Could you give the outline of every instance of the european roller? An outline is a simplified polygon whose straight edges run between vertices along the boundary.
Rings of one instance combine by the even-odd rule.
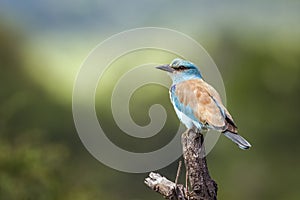
[[[214,88],[203,80],[201,73],[196,65],[188,61],[176,58],[169,65],[157,66],[158,69],[168,72],[173,82],[169,92],[171,101],[174,107],[176,113],[181,122],[189,129],[195,127],[200,131],[212,129],[220,132],[237,144],[242,149],[247,149],[251,147],[250,143],[237,133],[237,127],[232,117],[223,104],[219,94]]]

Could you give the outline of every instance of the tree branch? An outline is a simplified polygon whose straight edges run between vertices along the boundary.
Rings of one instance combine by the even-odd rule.
[[[202,146],[204,139],[202,134],[197,132],[192,129],[190,129],[183,134],[182,137],[183,155],[188,176],[191,188],[191,191],[189,195],[190,199],[201,200],[217,200],[217,185],[215,181],[210,177],[207,165],[207,161],[206,161],[204,145]]]
[[[173,182],[164,177],[163,178],[160,174],[151,172],[148,177],[144,181],[146,185],[147,185],[152,189],[157,192],[161,194],[166,198],[172,200],[186,200],[184,192],[185,191],[183,185],[179,184],[177,185]]]
[[[202,134],[198,132],[193,129],[190,129],[183,133],[182,138],[183,156],[185,163],[187,176],[191,187],[191,191],[188,191],[187,182],[185,187],[179,183],[178,185],[162,176],[156,173],[151,172],[148,178],[145,179],[145,183],[152,189],[158,192],[168,199],[177,200],[217,200],[217,185],[215,181],[210,177],[205,156],[205,152],[204,145],[202,146],[204,139]]]

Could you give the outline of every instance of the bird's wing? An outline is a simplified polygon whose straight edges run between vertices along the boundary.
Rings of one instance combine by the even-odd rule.
[[[180,104],[176,105],[177,109],[189,116],[192,114],[190,113],[186,113],[186,108],[190,107],[193,115],[197,120],[203,124],[206,124],[216,129],[222,130],[222,131],[226,129],[227,123],[226,119],[228,111],[226,109],[223,105],[220,97],[216,90],[201,79],[194,79],[186,81],[177,84],[174,90]],[[228,115],[228,118],[232,119],[230,115]]]
[[[227,130],[234,133],[237,133],[237,127],[231,115],[224,105],[223,104],[219,94],[218,93],[212,86],[207,83],[203,81],[203,83],[212,97],[214,97],[214,98],[221,109],[224,113],[226,126],[224,131],[228,131]]]

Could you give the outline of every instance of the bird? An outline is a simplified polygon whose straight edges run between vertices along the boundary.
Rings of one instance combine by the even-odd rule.
[[[252,145],[238,133],[238,129],[232,117],[224,105],[218,92],[209,84],[205,82],[199,69],[196,65],[189,61],[178,58],[175,58],[170,64],[158,66],[156,68],[167,72],[172,80],[172,84],[169,90],[170,99],[177,115],[179,119],[188,129],[195,128],[201,132],[204,130],[215,130],[220,132],[235,143],[242,149],[249,149]]]

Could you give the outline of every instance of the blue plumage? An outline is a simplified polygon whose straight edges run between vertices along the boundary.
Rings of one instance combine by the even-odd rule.
[[[179,118],[181,122],[185,124],[187,128],[192,128],[193,126],[193,125],[202,130],[203,126],[198,120],[195,116],[193,110],[189,105],[185,105],[179,101],[179,99],[177,95],[176,96],[175,87],[176,89],[175,85],[173,85],[170,90],[170,98],[173,105],[175,109],[176,113]]]

